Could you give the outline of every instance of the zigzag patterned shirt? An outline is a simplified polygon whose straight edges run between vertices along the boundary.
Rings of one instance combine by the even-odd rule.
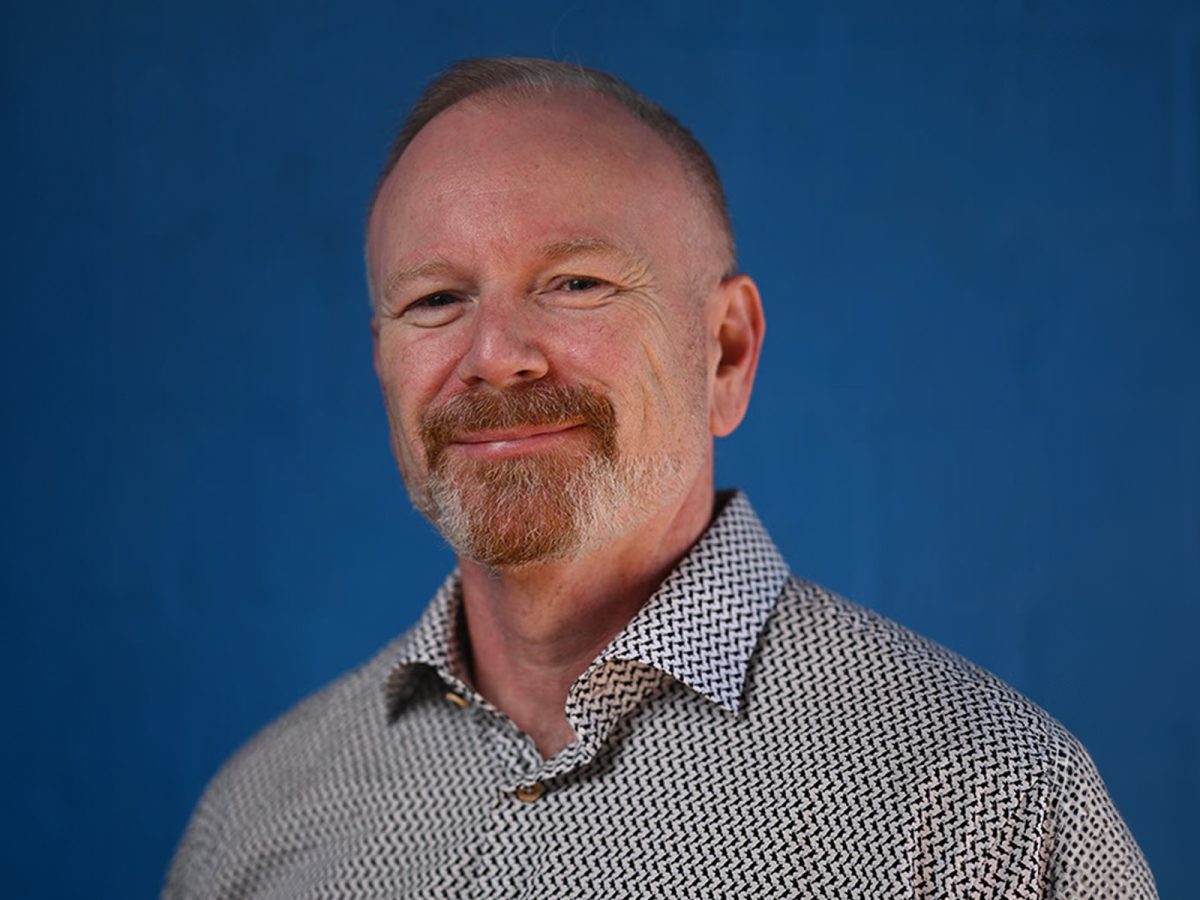
[[[948,651],[842,598],[793,577],[743,495],[729,495],[707,532],[624,630],[573,685],[566,710],[578,740],[550,759],[467,682],[461,652],[460,582],[452,574],[414,628],[364,666],[300,704],[243,748],[212,782],[193,817],[169,872],[163,898],[452,898],[635,897],[971,898],[1154,898],[1153,879],[1085,750],[1058,722],[990,675]]]

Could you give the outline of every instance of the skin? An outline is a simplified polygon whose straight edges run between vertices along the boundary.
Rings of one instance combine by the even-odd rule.
[[[409,488],[422,486],[428,469],[419,437],[421,415],[465,391],[503,390],[540,378],[585,385],[608,396],[616,406],[619,453],[650,458],[667,455],[681,464],[679,485],[663,492],[625,532],[570,559],[493,570],[459,555],[473,686],[532,738],[545,758],[575,740],[564,710],[568,689],[646,600],[707,527],[713,507],[713,437],[730,433],[745,414],[764,330],[760,298],[754,283],[744,274],[721,278],[727,266],[720,231],[667,143],[608,98],[574,88],[535,99],[477,95],[442,112],[416,136],[383,186],[368,225],[368,267],[377,305],[373,325],[375,364],[391,423],[393,449]],[[517,454],[583,452],[588,430],[524,428],[471,436],[445,450],[481,460]]]

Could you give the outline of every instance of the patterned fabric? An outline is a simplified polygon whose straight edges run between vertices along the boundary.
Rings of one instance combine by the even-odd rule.
[[[298,706],[245,747],[210,784],[176,855],[162,896],[176,898],[617,897],[992,898],[1155,898],[1152,877],[1084,749],[1056,721],[987,673],[901,627],[811,584],[794,579],[743,496],[728,497],[710,529],[629,625],[574,684],[566,710],[579,739],[550,760],[541,760],[531,740],[467,684],[460,655],[460,583],[451,575],[415,628],[363,667]]]

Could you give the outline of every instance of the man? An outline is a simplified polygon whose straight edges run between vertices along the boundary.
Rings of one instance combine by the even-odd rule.
[[[630,896],[977,897],[1153,897],[1153,881],[1084,750],[1055,721],[985,673],[894,624],[791,576],[743,495],[713,492],[713,438],[733,431],[746,409],[765,327],[757,288],[734,267],[732,234],[718,177],[703,149],[670,115],[606,74],[539,60],[473,60],[454,66],[425,92],[400,135],[371,208],[367,242],[376,362],[397,459],[413,501],[454,547],[459,564],[415,628],[369,663],[302,704],[255,739],[213,781],[194,817],[169,875],[164,897]]]

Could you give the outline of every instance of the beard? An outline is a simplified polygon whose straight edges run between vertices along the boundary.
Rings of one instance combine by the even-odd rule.
[[[656,459],[629,459],[618,451],[616,415],[611,400],[584,387],[538,382],[518,389],[465,393],[422,417],[421,438],[429,473],[424,485],[409,485],[413,502],[458,553],[496,570],[571,558],[622,533],[650,516],[661,499],[682,485],[681,467],[667,455]],[[475,431],[526,426],[581,426],[589,432],[588,445],[483,462],[446,452],[451,443]]]

